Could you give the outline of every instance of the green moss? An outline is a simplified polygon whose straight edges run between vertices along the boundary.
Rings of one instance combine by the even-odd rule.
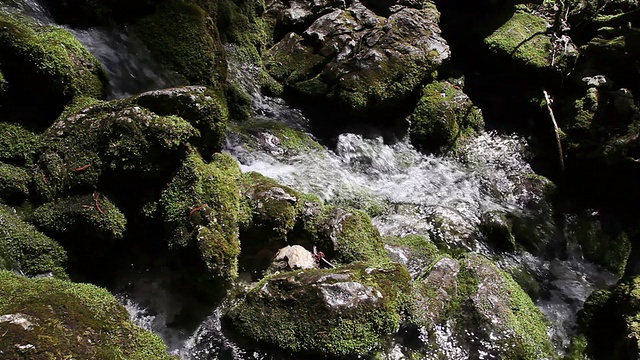
[[[25,168],[7,164],[0,162],[0,199],[12,204],[18,204],[26,200],[29,194],[29,187],[31,183],[31,175]]]
[[[284,240],[289,232],[293,229],[296,224],[299,209],[297,205],[299,196],[297,192],[290,188],[282,185],[273,180],[255,172],[251,172],[243,174],[243,192],[249,207],[252,212],[252,218],[247,227],[254,228],[252,232],[257,231],[262,234],[260,238],[267,241]]]
[[[281,151],[287,154],[295,154],[313,151],[318,151],[324,148],[307,133],[292,128],[280,122],[268,120],[249,120],[233,126],[231,130],[241,136],[244,144],[250,147],[257,148],[269,146],[268,151],[273,152]],[[263,144],[264,140],[264,133],[277,138],[277,140],[269,139],[268,144]]]
[[[20,277],[5,271],[0,271],[0,313],[4,315],[17,315],[31,322],[31,326],[24,327],[10,322],[0,322],[0,330],[6,335],[0,338],[0,347],[7,358],[18,359],[24,358],[41,359],[87,358],[106,359],[170,359],[166,347],[160,338],[132,324],[124,307],[106,290],[87,284],[77,284],[55,279],[31,279]]]
[[[319,70],[325,65],[326,59],[318,54],[314,54],[312,50],[302,45],[303,38],[299,35],[294,33],[290,33],[286,37],[267,52],[267,57],[265,63],[265,68],[273,78],[286,84],[291,85],[308,80],[315,76]]]
[[[583,335],[577,335],[571,339],[571,343],[569,348],[564,357],[563,360],[585,360],[589,359],[587,352],[588,342],[587,338]]]
[[[237,277],[237,258],[240,252],[239,231],[239,223],[245,216],[241,210],[239,185],[241,174],[237,161],[225,154],[215,154],[212,163],[205,163],[197,152],[192,152],[183,162],[183,164],[162,194],[160,202],[162,216],[168,236],[169,246],[175,249],[188,246],[197,247],[199,255],[211,276],[229,279]]]
[[[365,213],[361,211],[353,210],[346,211],[338,208],[329,207],[325,210],[324,219],[324,229],[330,229],[328,239],[324,238],[320,243],[324,249],[329,249],[333,248],[335,252],[334,259],[336,262],[346,264],[357,261],[373,263],[385,263],[389,261],[385,253],[383,242],[378,230],[372,222],[369,216]],[[331,245],[322,243],[332,241]]]
[[[440,257],[440,252],[436,246],[426,238],[423,236],[410,234],[400,237],[388,237],[384,239],[385,244],[400,247],[407,249],[411,256],[421,260],[426,264],[424,271],[429,271],[431,267]]]
[[[380,337],[390,334],[396,330],[400,321],[399,315],[404,305],[404,296],[410,287],[410,277],[404,268],[398,265],[384,268],[368,268],[360,263],[349,267],[332,270],[308,270],[278,275],[266,278],[254,287],[238,305],[231,309],[227,315],[238,330],[256,341],[268,343],[292,352],[315,353],[331,356],[341,357],[353,355],[365,355],[379,345]],[[344,301],[352,302],[350,306],[330,305],[324,300],[333,296],[331,291],[323,296],[323,289],[330,289],[334,286],[352,286],[356,282],[362,285],[362,290],[367,289],[368,299],[355,299],[347,295]]]
[[[2,101],[2,99],[7,91],[8,84],[1,70],[0,71],[0,101]]]
[[[210,160],[212,154],[221,150],[226,134],[229,117],[229,112],[227,108],[227,103],[221,91],[215,91],[199,86],[152,91],[141,95],[135,98],[134,102],[161,116],[177,115],[183,118],[199,131],[200,137],[196,140],[192,138],[191,143],[197,147],[206,159]]]
[[[55,115],[59,114],[63,106],[78,96],[102,97],[107,82],[105,72],[98,60],[85,49],[68,30],[57,27],[39,26],[24,19],[0,13],[0,26],[3,30],[0,34],[0,51],[3,55],[0,67],[7,82],[11,84],[9,96],[12,102],[23,103],[27,102],[29,106],[41,107]],[[29,100],[33,93],[38,93],[40,100],[37,104]],[[47,108],[53,107],[54,111]]]
[[[525,12],[518,9],[510,19],[492,34],[484,40],[485,44],[494,52],[510,56],[513,60],[522,65],[536,69],[540,69],[547,68],[551,66],[553,46],[547,33],[547,22],[542,18]]]
[[[26,223],[10,208],[4,205],[0,205],[0,268],[8,270],[17,270],[32,276],[50,272],[59,277],[66,277],[63,264],[66,260],[66,254],[63,248],[55,242],[43,234],[36,230],[33,226]]]
[[[222,86],[226,80],[226,62],[217,29],[209,15],[198,5],[190,1],[168,0],[161,3],[153,14],[142,19],[136,23],[135,30],[155,56],[164,64],[185,77],[189,84],[198,85],[207,85],[222,90]]]
[[[129,179],[128,187],[141,186],[141,181],[153,181],[172,172],[187,149],[187,141],[198,137],[199,132],[185,120],[177,116],[159,116],[144,108],[132,104],[128,101],[117,100],[89,107],[59,119],[41,136],[43,147],[36,161],[35,180],[39,194],[44,198],[50,200],[65,193],[81,190],[85,193],[96,190],[98,182],[106,178],[115,179]]]
[[[58,199],[52,202],[44,204],[36,209],[33,215],[34,223],[45,232],[62,235],[75,234],[83,240],[90,239],[118,239],[122,238],[126,229],[126,219],[122,212],[105,196],[97,193]]]
[[[474,106],[465,94],[448,82],[434,82],[424,87],[419,101],[412,115],[412,120],[410,128],[410,137],[413,144],[427,150],[437,150],[441,148],[455,148],[456,144],[470,135],[483,128],[484,124],[480,110]]]

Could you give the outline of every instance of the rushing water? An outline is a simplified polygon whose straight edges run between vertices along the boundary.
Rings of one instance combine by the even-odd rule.
[[[276,149],[250,150],[236,138],[228,138],[226,151],[236,157],[244,171],[258,171],[300,191],[315,194],[327,202],[342,205],[355,205],[367,210],[375,209],[373,221],[383,235],[421,234],[430,237],[437,236],[439,229],[434,226],[434,217],[447,219],[462,232],[476,233],[482,214],[495,209],[538,217],[550,230],[547,236],[563,238],[563,230],[545,210],[545,200],[528,185],[535,174],[526,160],[526,141],[516,136],[492,133],[482,133],[471,139],[454,154],[436,155],[421,154],[405,141],[388,144],[380,138],[366,138],[358,134],[346,133],[338,136],[335,147],[317,151],[290,153]],[[567,346],[575,324],[576,313],[593,290],[610,285],[616,280],[613,275],[582,259],[579,248],[573,246],[562,260],[552,256],[542,257],[524,252],[506,255],[497,253],[481,241],[462,244],[492,258],[504,269],[523,267],[539,278],[542,295],[536,303],[553,325],[551,336],[559,343],[559,350]],[[245,347],[225,333],[221,320],[222,308],[214,309],[194,330],[172,326],[172,321],[183,304],[159,285],[150,280],[135,287],[137,291],[122,295],[121,299],[137,324],[162,336],[172,352],[184,359],[279,359],[287,356]],[[103,64],[110,77],[111,97],[124,97],[141,91],[175,85],[176,80],[154,63],[145,46],[125,29],[113,30],[92,28],[83,30],[69,29]],[[253,107],[259,118],[282,122],[294,128],[305,130],[308,122],[300,111],[290,108],[280,99],[261,96],[250,79],[255,79],[258,69],[230,60],[230,76],[250,93],[254,94]],[[446,324],[440,327],[436,337],[437,342],[454,359],[465,359],[464,351],[454,341]],[[47,11],[37,0],[29,0],[19,9],[44,25],[54,24]],[[402,358],[402,347],[396,344],[388,354],[388,358]],[[456,246],[459,239],[443,237]]]

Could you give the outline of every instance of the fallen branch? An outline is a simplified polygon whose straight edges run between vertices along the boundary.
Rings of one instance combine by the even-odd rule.
[[[553,127],[555,135],[556,141],[556,145],[558,153],[558,160],[560,168],[561,175],[564,175],[565,171],[565,167],[563,157],[562,145],[561,142],[560,133],[553,111],[551,107],[551,100],[546,90],[542,89],[543,93],[545,97],[547,108]]]

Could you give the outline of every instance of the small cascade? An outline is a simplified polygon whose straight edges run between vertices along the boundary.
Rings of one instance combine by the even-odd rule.
[[[126,27],[109,29],[98,27],[83,29],[74,29],[56,23],[42,0],[25,0],[16,2],[14,8],[40,25],[59,26],[64,28],[73,34],[103,65],[109,78],[109,87],[107,95],[107,99],[123,98],[146,91],[181,85],[183,81],[175,74],[161,67],[152,57],[147,47]]]

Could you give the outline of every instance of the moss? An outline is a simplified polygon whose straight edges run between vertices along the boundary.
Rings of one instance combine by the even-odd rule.
[[[4,205],[0,205],[0,268],[8,270],[18,270],[28,275],[33,276],[50,272],[59,277],[66,277],[63,265],[66,260],[66,254],[63,248],[55,242],[25,222],[10,208]]]
[[[121,239],[126,229],[126,219],[122,212],[104,195],[95,193],[58,199],[52,202],[44,204],[36,209],[33,215],[34,222],[39,228],[48,233],[68,236],[73,234],[83,241],[90,239]]]
[[[380,337],[390,334],[396,330],[399,325],[404,296],[410,287],[410,278],[404,267],[368,268],[360,263],[353,266],[331,270],[308,270],[278,275],[266,278],[255,286],[238,305],[231,309],[227,315],[237,330],[255,340],[274,345],[285,350],[300,353],[315,353],[334,357],[341,357],[353,355],[365,355],[379,345]],[[341,301],[349,302],[349,306],[330,304],[330,300],[335,300],[331,291],[324,293],[324,289],[338,289],[357,285],[364,293],[357,297],[347,291]]]
[[[160,338],[132,324],[124,307],[106,290],[87,284],[78,284],[56,279],[29,279],[17,276],[5,271],[0,271],[0,313],[4,315],[16,315],[32,323],[26,327],[10,322],[0,322],[0,329],[6,335],[0,338],[0,347],[7,358],[19,359],[23,358],[36,359],[90,358],[105,359],[170,359],[166,347]]]
[[[38,146],[38,135],[26,129],[22,125],[0,122],[0,159],[13,163],[24,164],[32,157]]]
[[[43,147],[37,159],[34,174],[38,192],[42,197],[48,200],[69,192],[91,192],[96,190],[99,182],[104,181],[107,186],[114,185],[108,179],[121,181],[127,179],[129,188],[149,187],[149,181],[156,181],[174,170],[187,148],[187,141],[198,137],[199,132],[185,120],[177,116],[159,116],[144,108],[132,104],[128,101],[118,100],[91,106],[56,121],[41,137]]]
[[[198,5],[190,1],[168,0],[161,3],[153,14],[142,19],[135,24],[135,30],[155,56],[168,67],[185,77],[188,83],[194,85],[208,85],[222,91],[222,86],[226,81],[226,61],[216,28],[209,15]]]
[[[562,360],[585,360],[589,359],[587,352],[588,342],[587,338],[583,335],[578,335],[571,338],[571,343],[568,350]]]
[[[412,115],[412,120],[410,128],[410,137],[413,144],[426,150],[437,150],[443,148],[455,148],[456,144],[468,136],[483,128],[484,124],[480,110],[474,106],[466,95],[449,82],[434,82],[424,87],[419,101]]]
[[[62,107],[78,96],[102,97],[107,82],[105,72],[98,60],[85,49],[68,30],[56,27],[42,26],[31,23],[27,20],[1,13],[0,18],[0,51],[3,55],[0,67],[7,82],[11,85],[7,105],[23,104],[49,114],[47,121],[61,113]],[[37,93],[41,100],[35,103],[31,99],[33,93]]]
[[[293,229],[296,224],[299,209],[297,205],[299,195],[296,191],[258,173],[254,172],[250,172],[243,175],[243,192],[249,207],[252,212],[252,218],[247,227],[254,228],[252,232],[257,231],[262,234],[261,239],[269,241],[284,240],[289,232]]]
[[[272,153],[282,152],[290,155],[313,151],[318,151],[324,149],[309,133],[294,129],[280,122],[269,120],[249,120],[233,126],[232,131],[242,137],[243,143],[250,147],[257,148],[261,148]],[[267,139],[264,138],[267,134]]]
[[[518,9],[509,20],[484,40],[485,44],[494,52],[503,54],[508,56],[521,65],[535,69],[543,69],[551,66],[553,46],[547,33],[548,23],[542,18],[525,12]]]
[[[20,204],[29,197],[29,189],[31,182],[31,175],[25,168],[7,164],[0,162],[0,198],[10,204]]]
[[[268,51],[265,63],[265,67],[268,72],[273,78],[286,84],[291,85],[313,78],[321,67],[325,65],[326,59],[318,54],[314,54],[312,50],[302,45],[303,38],[299,35],[294,33],[290,33],[281,41]],[[316,94],[323,95],[328,92]]]
[[[396,252],[393,248],[400,248],[403,252],[398,262],[402,263],[409,271],[413,278],[421,278],[430,271],[432,267],[442,256],[437,247],[425,237],[418,235],[408,235],[400,237],[388,237],[384,239],[385,247],[390,252],[390,258],[395,261],[395,256]]]
[[[199,140],[192,139],[191,143],[197,147],[206,159],[210,160],[213,153],[221,151],[226,134],[229,117],[229,112],[226,101],[221,91],[215,91],[199,86],[186,87],[153,91],[141,95],[135,98],[134,102],[161,116],[178,115],[187,121],[200,132]]]
[[[201,260],[212,277],[230,279],[237,276],[237,258],[240,252],[239,231],[239,223],[245,216],[241,210],[239,185],[241,174],[240,169],[236,161],[227,154],[215,154],[212,163],[205,163],[198,153],[192,152],[183,162],[183,164],[162,194],[160,202],[162,216],[168,236],[169,245],[173,248],[196,247]]]
[[[0,71],[0,102],[1,102],[7,91],[8,84],[1,70]]]

